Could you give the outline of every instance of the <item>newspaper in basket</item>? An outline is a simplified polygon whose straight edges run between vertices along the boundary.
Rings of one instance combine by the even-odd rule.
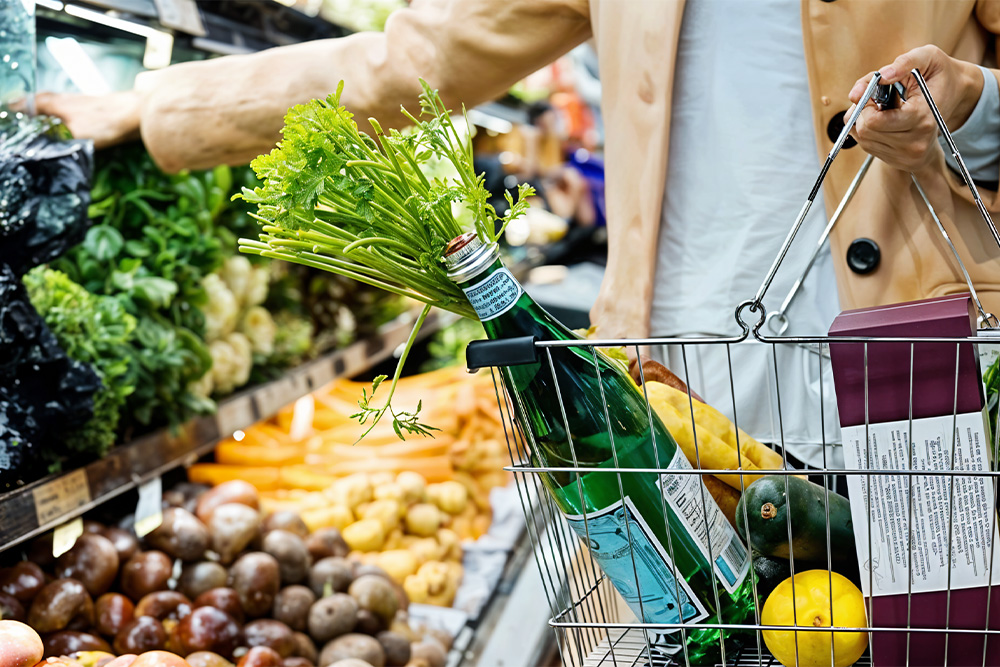
[[[997,429],[983,428],[980,372],[972,347],[977,340],[971,319],[963,332],[890,333],[853,330],[854,317],[833,337],[780,337],[786,326],[784,314],[800,280],[775,316],[767,316],[761,302],[832,162],[880,79],[876,74],[830,154],[816,184],[754,299],[736,309],[742,335],[733,337],[623,340],[552,340],[547,337],[484,341],[469,345],[469,368],[492,367],[505,423],[511,462],[564,665],[775,664],[765,646],[764,633],[786,632],[804,646],[820,636],[829,646],[829,664],[842,664],[843,655],[834,650],[842,638],[867,634],[870,646],[860,661],[880,665],[1000,665],[1000,614],[992,603],[996,535]],[[598,350],[628,346],[639,356],[644,346],[673,344],[680,348],[685,367],[676,370],[687,381],[686,351],[697,346],[717,346],[731,359],[736,345],[767,344],[777,369],[779,345],[816,345],[819,370],[836,359],[835,375],[854,372],[861,384],[838,381],[838,392],[861,392],[862,418],[846,422],[845,440],[866,460],[859,465],[856,456],[842,469],[827,466],[827,442],[823,443],[823,467],[810,473],[822,478],[826,536],[822,569],[833,569],[833,553],[845,547],[831,542],[830,500],[835,477],[847,476],[860,563],[860,584],[869,597],[866,607],[867,625],[847,628],[835,621],[816,626],[803,617],[786,626],[761,625],[764,596],[752,585],[750,619],[703,613],[695,599],[690,614],[678,612],[672,622],[652,621],[645,609],[633,613],[618,603],[618,593],[636,600],[685,599],[678,589],[687,575],[676,567],[684,546],[673,542],[668,509],[663,511],[667,540],[633,541],[633,536],[652,529],[624,515],[625,530],[599,516],[570,516],[552,499],[552,475],[575,481],[600,473],[617,478],[619,512],[628,506],[623,477],[651,475],[663,489],[673,480],[732,473],[732,469],[667,465],[645,468],[623,465],[617,455],[604,466],[581,465],[576,457],[546,466],[537,458],[538,424],[524,418],[522,388],[506,370],[521,365],[550,376],[556,414],[570,446],[578,443],[569,423],[577,386],[559,386],[553,360],[570,353],[592,359],[599,381],[607,360]],[[946,404],[938,437],[916,436],[913,408],[915,392],[922,391],[919,369],[948,359],[949,385],[937,402]],[[903,425],[873,421],[871,408],[886,389],[884,355],[876,358],[888,343],[903,351],[906,413]],[[592,557],[591,531],[616,530],[631,568],[613,573],[601,557]],[[997,243],[1000,239],[919,72],[912,71]],[[703,562],[711,564],[733,545],[712,541],[708,521],[715,503],[699,483],[701,507],[697,517],[705,521],[708,550]],[[638,547],[658,541],[668,567],[661,580],[640,575],[649,565]],[[695,418],[696,401],[687,394],[695,463],[701,463],[706,434]],[[913,572],[930,570],[914,566],[914,557],[938,559],[936,590],[914,580]],[[818,419],[821,425],[838,418],[820,408],[819,415],[781,415],[781,390],[776,373],[775,386],[761,389],[777,394],[779,420]],[[872,558],[891,560],[897,587],[883,599],[882,563],[872,568]],[[871,165],[868,157],[830,221],[824,239]],[[730,384],[734,398],[732,406],[738,467],[748,469],[741,457],[739,415],[735,414],[735,381],[730,363]],[[997,320],[984,310],[966,273],[978,325],[989,327]],[[794,555],[791,513],[787,511],[789,575],[803,568]],[[618,415],[607,412],[608,399],[601,380],[604,422],[610,436]],[[778,467],[753,472],[773,476],[787,485],[794,471]],[[676,591],[664,597],[642,587],[673,586]],[[650,427],[656,420],[648,403],[647,384],[641,381]],[[934,517],[914,517],[914,511],[930,504]],[[720,610],[719,586],[706,604]],[[923,197],[942,235],[948,236],[927,199]],[[749,472],[738,475],[741,492],[752,478]],[[703,651],[706,635],[716,643],[717,651]],[[971,404],[965,396],[970,380],[976,384]],[[633,591],[621,583],[631,571]],[[898,359],[889,374],[899,376]],[[748,507],[740,505],[746,523]]]

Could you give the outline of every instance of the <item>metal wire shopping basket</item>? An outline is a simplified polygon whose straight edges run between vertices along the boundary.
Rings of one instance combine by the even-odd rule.
[[[684,636],[703,629],[719,629],[719,662],[724,665],[778,665],[765,646],[764,631],[784,630],[794,633],[796,644],[805,633],[821,631],[829,638],[831,663],[837,633],[867,633],[870,645],[857,665],[929,664],[926,650],[938,651],[943,642],[942,664],[1000,665],[1000,600],[991,605],[994,585],[1000,594],[1000,572],[993,573],[997,527],[996,508],[1000,419],[987,430],[992,445],[984,450],[981,467],[964,467],[956,456],[959,413],[959,367],[983,337],[781,337],[787,325],[785,311],[802,281],[798,280],[776,315],[767,316],[761,302],[801,225],[829,167],[880,80],[876,74],[830,154],[816,184],[755,297],[737,307],[736,318],[743,333],[729,337],[557,341],[532,339],[476,342],[469,346],[469,369],[490,367],[502,413],[511,463],[543,587],[550,607],[550,624],[556,634],[562,664],[589,667],[612,665],[690,665],[688,651],[659,651],[658,642],[667,634]],[[546,490],[541,477],[556,471],[580,476],[594,471],[583,466],[548,467],[531,462],[532,436],[513,417],[515,396],[498,379],[498,368],[511,364],[536,363],[551,370],[568,438],[573,437],[552,358],[560,348],[572,347],[596,359],[602,348],[625,347],[644,357],[651,346],[669,346],[680,351],[681,367],[671,369],[696,391],[687,360],[692,349],[711,349],[727,358],[731,404],[714,406],[730,414],[738,435],[741,416],[737,411],[734,354],[748,346],[763,347],[774,367],[773,386],[760,389],[775,396],[779,434],[772,443],[788,464],[784,433],[791,420],[814,419],[819,425],[821,463],[808,473],[823,484],[826,522],[825,567],[832,565],[833,553],[841,545],[831,544],[830,498],[837,479],[852,478],[863,485],[868,516],[878,516],[885,508],[872,506],[872,485],[904,490],[887,519],[905,526],[905,553],[891,552],[905,584],[894,607],[877,604],[879,597],[865,597],[866,625],[853,627],[814,627],[804,618],[784,626],[764,625],[760,616],[764,601],[755,589],[753,622],[728,624],[724,618],[703,622],[643,623],[623,605],[609,579],[595,563]],[[888,344],[903,345],[909,356],[909,416],[906,461],[869,461],[855,468],[834,464],[834,444],[826,441],[827,425],[838,421],[819,403],[819,414],[783,414],[778,357],[790,346],[810,347],[820,377],[830,368],[832,348],[852,345],[863,368],[864,405],[863,442],[871,443],[869,362]],[[969,589],[952,580],[950,566],[945,586],[933,598],[914,591],[915,558],[922,558],[918,544],[926,536],[914,536],[913,505],[930,484],[943,484],[948,499],[941,510],[942,562],[954,563],[959,542],[954,536],[969,519],[980,524],[979,541],[964,542],[962,557],[985,565],[983,599],[970,604]],[[913,442],[914,369],[927,354],[954,366],[954,396],[951,427],[950,460],[917,466]],[[912,71],[998,245],[1000,238],[919,72]],[[859,572],[871,592],[879,585],[873,555],[886,552],[874,517],[858,537],[869,558]],[[727,474],[734,471],[697,466],[693,469],[660,468],[638,471],[658,476]],[[868,157],[828,225],[809,265],[871,164]],[[981,331],[997,325],[997,319],[982,307],[966,272]],[[959,502],[973,493],[991,500],[979,518]],[[698,460],[699,428],[695,423],[694,400],[689,389],[690,420]],[[944,607],[934,622],[918,622],[928,605]],[[895,638],[903,651],[880,655],[886,644],[875,637]],[[754,471],[785,478],[802,472],[785,465],[783,469]],[[735,647],[722,641],[726,633],[742,633],[745,641]],[[611,475],[636,474],[633,468],[603,467],[601,472]],[[948,238],[928,200],[923,197],[941,233]],[[702,485],[702,512],[707,515],[706,493]],[[789,558],[790,574],[796,574],[794,553]],[[788,544],[794,543],[789,515]],[[747,488],[740,473],[740,490]],[[958,646],[965,657],[955,658]]]

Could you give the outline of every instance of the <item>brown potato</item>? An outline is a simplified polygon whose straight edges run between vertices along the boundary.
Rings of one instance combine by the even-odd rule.
[[[113,637],[128,623],[134,618],[135,605],[126,596],[116,593],[108,593],[99,597],[95,603],[96,630],[103,635]]]
[[[282,667],[316,667],[313,663],[304,658],[295,656],[283,659]]]
[[[352,633],[341,636],[331,641],[325,645],[320,655],[319,666],[324,667],[345,659],[354,658],[368,662],[373,667],[385,667],[385,654],[379,642],[370,636]]]
[[[195,599],[194,604],[195,608],[208,606],[213,607],[225,612],[231,616],[241,625],[244,620],[244,614],[240,600],[240,597],[236,590],[231,588],[221,587],[204,592]]]
[[[298,513],[288,510],[282,510],[270,514],[265,518],[263,528],[265,533],[274,530],[285,530],[295,534],[304,539],[310,536],[308,528]]]
[[[312,639],[302,632],[296,632],[292,635],[296,645],[294,656],[302,657],[315,665],[318,660],[318,651],[315,644]]]
[[[55,566],[55,575],[59,578],[73,578],[83,583],[90,595],[95,597],[107,592],[118,573],[119,563],[118,553],[111,541],[100,535],[92,533],[84,533],[77,539],[72,548],[57,559]]]
[[[411,657],[411,648],[410,641],[405,637],[397,633],[390,631],[385,631],[378,634],[377,639],[381,645],[385,654],[387,667],[404,667]]]
[[[163,511],[163,519],[161,525],[146,536],[147,542],[154,547],[176,558],[187,561],[196,561],[202,559],[209,545],[210,539],[208,527],[189,512],[181,508],[172,507]]]
[[[5,667],[30,667],[43,659],[44,653],[43,643],[37,632],[26,624],[12,620],[0,620],[0,663]]]
[[[207,561],[202,561],[185,565],[178,580],[177,589],[190,599],[194,600],[204,592],[216,588],[225,587],[228,579],[228,573],[224,567],[218,563]]]
[[[80,651],[98,651],[111,652],[111,646],[102,638],[96,635],[84,632],[66,631],[59,631],[46,636],[44,641],[45,657],[60,656],[69,656]]]
[[[176,591],[156,591],[145,596],[135,605],[134,616],[149,616],[161,621],[169,620],[179,620],[191,613],[192,609],[192,602],[184,595]]]
[[[234,502],[220,505],[213,510],[208,525],[211,536],[211,547],[220,557],[221,563],[230,564],[260,533],[261,523],[258,511],[246,505]]]
[[[317,598],[309,588],[299,585],[285,587],[277,594],[272,611],[273,618],[286,624],[294,631],[303,632],[307,627],[309,610]]]
[[[372,612],[366,609],[359,609],[357,615],[357,620],[354,631],[360,633],[375,636],[386,629],[386,624],[381,618]]]
[[[260,552],[252,552],[242,556],[230,569],[230,584],[239,594],[242,607],[248,618],[256,618],[266,615],[272,608],[274,599],[280,588],[280,571],[278,563],[271,555]]]
[[[319,644],[353,631],[357,621],[358,604],[351,596],[341,593],[336,593],[315,602],[310,610],[308,620],[309,635]]]
[[[75,619],[88,625],[93,622],[94,612],[92,599],[82,583],[73,579],[57,579],[44,587],[34,599],[28,615],[28,624],[39,632],[44,633],[67,629]]]
[[[244,644],[249,647],[266,646],[275,650],[283,658],[289,657],[293,655],[296,647],[296,643],[291,629],[282,622],[270,619],[261,619],[247,623],[243,630]]]
[[[40,567],[33,562],[21,561],[11,567],[0,569],[0,592],[10,595],[22,603],[28,603],[39,593],[46,583],[45,575]]]
[[[137,601],[147,594],[160,590],[166,590],[172,573],[172,561],[165,553],[158,551],[149,551],[136,554],[122,567],[121,582],[122,591],[133,601]]]
[[[98,533],[110,541],[114,546],[118,554],[120,563],[125,563],[139,551],[139,542],[135,535],[129,531],[116,527],[110,526],[104,528]]]
[[[127,653],[141,654],[145,652],[161,649],[167,644],[167,633],[160,621],[151,617],[138,617],[123,626],[114,639],[113,645],[115,652],[120,654]]]
[[[217,608],[207,606],[198,608],[181,620],[176,629],[176,635],[184,654],[200,651],[212,651],[230,660],[240,640],[240,628],[233,618]]]
[[[19,621],[23,622],[26,617],[26,612],[23,605],[14,597],[4,593],[0,593],[0,619]]]
[[[318,599],[333,592],[346,592],[354,577],[351,563],[344,558],[334,557],[326,557],[314,563],[309,573],[309,586]]]
[[[350,550],[340,531],[333,527],[318,529],[306,538],[306,545],[313,560],[317,561],[330,557],[346,557]]]
[[[265,535],[263,543],[263,551],[272,555],[278,562],[283,585],[297,584],[301,582],[308,576],[311,559],[304,541],[297,535],[288,531],[277,529],[269,532]],[[222,508],[215,513],[217,517]]]
[[[370,611],[381,619],[388,627],[399,608],[399,605],[395,590],[386,578],[372,574],[366,574],[357,578],[351,583],[348,592],[357,602],[360,608]]]
[[[259,496],[255,487],[243,480],[232,480],[221,484],[202,494],[198,499],[195,514],[203,523],[208,524],[216,508],[227,503],[240,503],[259,510]]]

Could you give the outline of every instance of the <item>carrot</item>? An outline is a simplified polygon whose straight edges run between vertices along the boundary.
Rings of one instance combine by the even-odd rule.
[[[294,488],[320,491],[329,487],[337,480],[337,476],[311,465],[300,464],[296,465],[285,466],[279,469],[280,485],[286,488]]]
[[[338,476],[345,476],[357,473],[393,472],[412,471],[422,474],[428,482],[435,482],[446,481],[452,478],[453,470],[450,459],[446,456],[435,456],[431,457],[409,458],[382,457],[375,459],[367,459],[347,460],[325,465],[320,464],[301,466],[291,466],[295,468],[303,467],[310,470],[317,469],[323,473]]]
[[[337,463],[344,460],[356,460],[378,458],[407,458],[429,456],[442,456],[448,453],[451,442],[451,438],[441,438],[432,440],[397,442],[393,444],[377,445],[372,446],[361,444],[355,446],[345,445],[334,445],[316,453],[316,457],[331,463]],[[317,459],[310,455],[310,461]]]
[[[260,491],[266,491],[278,488],[279,480],[279,469],[274,467],[263,467],[232,465],[226,465],[210,463],[193,464],[187,469],[189,482],[215,486],[224,482],[234,480],[242,480],[248,482]]]
[[[280,445],[272,446],[248,445],[241,443],[224,441],[218,444],[215,451],[215,458],[217,463],[224,464],[252,466],[278,466],[302,463],[305,457],[305,447],[297,445]]]

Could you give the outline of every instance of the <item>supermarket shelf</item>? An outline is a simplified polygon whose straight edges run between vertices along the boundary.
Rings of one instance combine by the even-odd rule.
[[[58,526],[106,502],[171,469],[192,463],[212,449],[219,439],[271,416],[287,404],[337,378],[355,376],[393,355],[409,336],[415,316],[410,312],[383,326],[377,335],[326,355],[292,370],[279,379],[247,389],[219,402],[217,414],[191,420],[174,433],[166,428],[113,449],[107,456],[82,468],[46,478],[0,495],[0,552],[8,549]],[[457,315],[435,309],[426,319],[420,333],[421,339],[457,320]]]

